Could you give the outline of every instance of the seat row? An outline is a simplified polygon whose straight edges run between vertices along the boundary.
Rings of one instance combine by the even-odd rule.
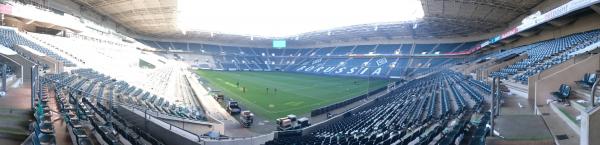
[[[267,144],[286,144],[290,145],[299,144],[441,144],[443,140],[439,140],[433,139],[441,136],[448,136],[448,134],[442,134],[443,130],[456,132],[450,136],[454,138],[464,133],[461,129],[463,129],[465,121],[461,125],[451,124],[451,120],[464,120],[466,112],[479,109],[486,91],[473,83],[466,83],[469,78],[455,72],[445,71],[423,78],[411,81],[405,84],[398,89],[376,99],[367,107],[355,112],[349,112],[341,115],[340,119],[326,125],[320,126],[306,135],[302,136],[290,136],[282,137],[272,141],[267,142]],[[454,140],[446,140],[443,142],[454,142]],[[453,94],[447,93],[451,91]]]
[[[119,94],[123,94],[125,97],[120,98],[118,101],[127,104],[132,104],[149,109],[154,112],[168,116],[173,117],[184,119],[197,120],[205,120],[206,118],[203,112],[198,112],[198,109],[189,109],[195,106],[179,106],[174,103],[172,103],[161,97],[156,96],[149,93],[140,88],[137,88],[123,81],[116,81],[109,85],[104,87],[113,87],[117,88],[115,93]],[[78,69],[73,71],[72,70],[72,75],[82,76],[81,82],[75,84],[74,86],[78,88],[82,86],[88,82],[90,86],[94,84],[94,80],[98,80],[101,82],[113,81],[110,78],[96,72],[96,71],[89,69]],[[94,87],[90,90],[98,91],[98,87]],[[91,92],[87,93],[95,94]]]
[[[103,93],[97,93],[102,95],[102,96],[89,95],[88,92],[72,87],[66,87],[70,85],[59,85],[63,82],[69,82],[73,76],[59,75],[48,75],[47,80],[56,84],[57,99],[61,102],[59,107],[68,119],[67,123],[72,127],[74,132],[84,130],[79,128],[82,126],[80,119],[89,122],[95,132],[88,132],[87,134],[98,134],[102,140],[101,142],[108,144],[115,145],[123,144],[119,137],[119,135],[128,141],[124,144],[141,145],[151,142],[153,144],[162,144],[161,142],[141,130],[134,131],[134,126],[130,123],[121,119],[114,119],[120,117],[111,109],[106,108],[104,104],[109,102],[104,97]],[[77,135],[77,140],[88,139],[85,132],[80,132]],[[108,98],[113,98],[114,87],[110,87],[108,90]],[[64,93],[68,94],[68,97],[62,97],[63,92]],[[140,136],[143,132],[144,136]],[[81,97],[75,97],[79,95]]]
[[[88,108],[81,108],[80,104],[72,105],[77,102],[73,99],[65,98],[62,93],[56,93],[55,96],[59,111],[63,116],[63,118],[67,124],[67,130],[71,130],[72,137],[74,137],[76,142],[81,145],[86,145],[93,144],[91,140],[87,134],[92,134],[86,130],[83,124],[80,120],[80,115],[85,112],[90,112],[88,111],[82,111]],[[61,92],[57,90],[59,89],[55,89],[55,92]]]
[[[0,43],[5,46],[11,48],[15,45],[24,45],[29,47],[35,50],[45,54],[55,59],[64,63],[64,65],[70,67],[75,66],[75,64],[61,56],[52,51],[37,44],[31,41],[17,33],[14,29],[2,28],[0,28]]]
[[[52,113],[49,105],[48,107],[49,98],[48,93],[46,89],[42,89],[42,92],[39,93],[39,95],[34,95],[38,98],[34,98],[35,102],[35,107],[33,117],[34,115],[35,120],[33,123],[32,142],[34,145],[49,144],[51,145],[56,144],[55,129],[52,118]],[[45,88],[43,84],[42,83],[42,88]]]
[[[490,73],[490,76],[504,78],[502,79],[507,79],[511,78],[524,84],[527,84],[528,77],[534,75],[552,67],[553,66],[564,62],[573,57],[572,53],[592,44],[596,42],[600,41],[600,30],[586,31],[588,32],[577,33],[559,38],[543,41],[516,48],[513,49],[526,49],[523,51],[517,51],[519,52],[527,54],[527,58],[512,64],[504,68],[499,71]],[[500,53],[506,53],[505,51]]]

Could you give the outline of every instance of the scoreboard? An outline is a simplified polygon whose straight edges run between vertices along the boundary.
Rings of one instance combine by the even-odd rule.
[[[286,46],[286,40],[273,40],[272,45],[273,48],[285,48]]]

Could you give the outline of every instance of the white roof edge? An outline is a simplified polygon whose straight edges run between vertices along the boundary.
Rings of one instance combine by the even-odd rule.
[[[23,45],[17,45],[19,46],[26,50],[27,51],[28,51],[34,54],[34,55],[41,56],[46,56],[45,54],[38,51],[27,46]]]
[[[2,45],[0,45],[0,54],[9,55],[15,55],[18,53],[14,51],[13,50]]]

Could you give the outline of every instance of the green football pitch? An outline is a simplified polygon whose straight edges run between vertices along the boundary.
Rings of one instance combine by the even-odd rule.
[[[283,117],[289,114],[301,115],[306,114],[315,109],[364,94],[368,91],[384,87],[388,84],[389,80],[379,79],[373,79],[350,77],[339,77],[280,72],[258,72],[238,71],[240,72],[223,71],[197,70],[197,73],[210,83],[212,87],[223,92],[226,96],[238,101],[242,104],[244,110],[250,110],[256,114],[270,119],[274,119]]]

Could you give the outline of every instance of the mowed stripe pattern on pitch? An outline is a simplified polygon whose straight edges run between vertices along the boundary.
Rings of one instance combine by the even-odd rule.
[[[259,115],[272,119],[278,118],[290,114],[305,114],[314,109],[341,101],[366,93],[368,91],[387,86],[388,80],[350,77],[342,77],[322,76],[305,74],[278,72],[232,72],[216,71],[200,70],[196,72],[207,80],[215,87],[223,91],[228,96],[240,102],[246,107]],[[243,87],[247,89],[243,93]],[[240,87],[237,87],[238,82]]]

